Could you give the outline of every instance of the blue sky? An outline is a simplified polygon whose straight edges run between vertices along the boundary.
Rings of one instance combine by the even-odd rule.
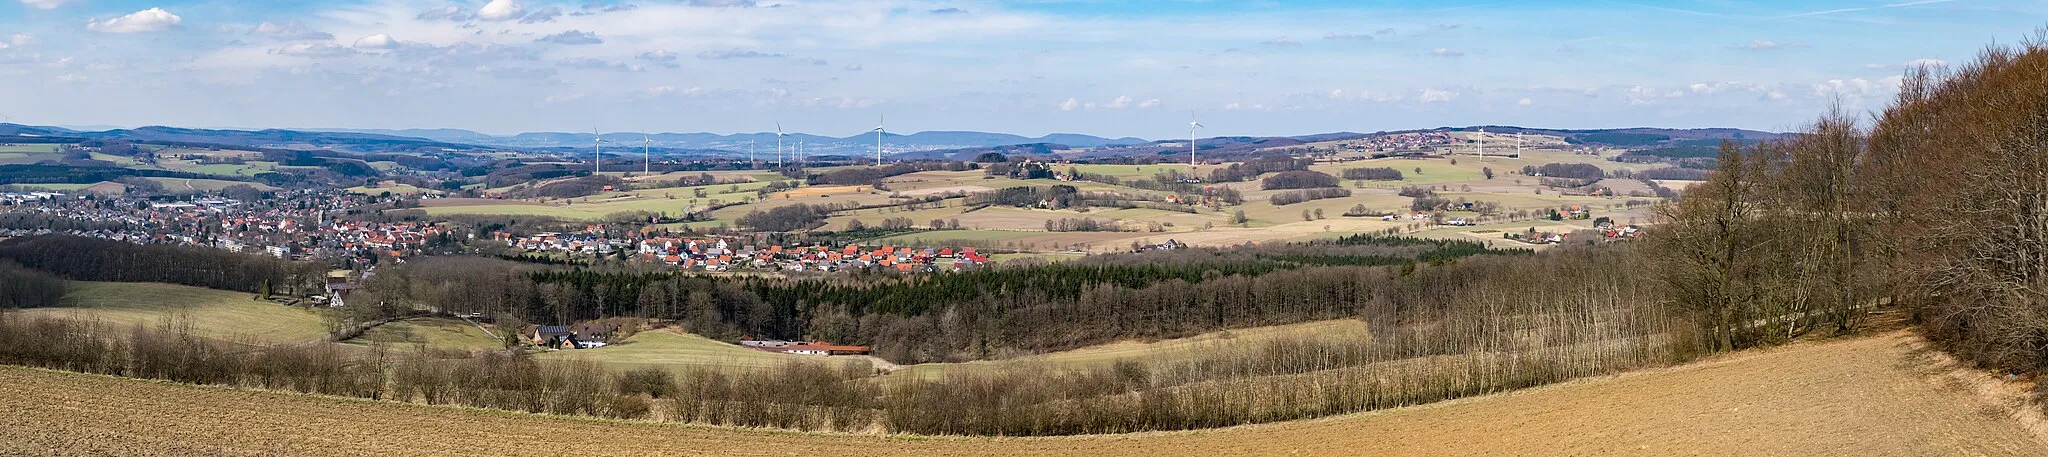
[[[980,130],[1036,135],[1055,132],[1158,138],[1184,136],[1188,117],[1199,116],[1211,135],[1276,135],[1494,124],[1571,128],[1648,126],[1792,129],[1837,101],[1858,112],[1881,109],[1907,65],[1964,63],[1989,43],[2015,43],[2048,22],[2048,2],[1977,0],[1778,1],[1385,1],[727,0],[388,0],[368,1],[0,0],[0,117],[30,124],[266,128],[462,128],[494,133],[553,130],[752,132],[770,130],[778,120],[790,130],[841,136],[864,131],[886,113],[891,131]]]

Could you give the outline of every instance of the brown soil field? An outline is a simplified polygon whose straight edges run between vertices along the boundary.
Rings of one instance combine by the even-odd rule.
[[[1334,418],[1203,431],[1046,438],[974,438],[820,434],[591,420],[194,386],[18,368],[0,371],[0,454],[9,455],[1143,455],[1840,455],[1883,456],[2048,454],[2048,447],[2014,417],[2015,405],[2001,401],[2017,389],[1977,372],[1956,370],[1909,332],[1749,351],[1673,368],[1641,371],[1508,393]]]

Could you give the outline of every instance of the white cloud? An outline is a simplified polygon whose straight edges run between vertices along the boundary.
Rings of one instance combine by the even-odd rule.
[[[492,0],[477,11],[476,18],[487,21],[505,21],[521,18],[524,14],[523,4],[516,0]]]
[[[649,51],[638,54],[638,59],[660,62],[675,62],[680,56],[675,53],[663,50],[656,50],[654,51]]]
[[[1333,32],[1325,34],[1322,39],[1327,40],[1367,41],[1373,39],[1371,35],[1366,34],[1348,33],[1341,33]]]
[[[1776,50],[1794,48],[1803,48],[1808,46],[1800,43],[1789,43],[1766,40],[1755,40],[1745,45],[1736,46],[1733,48],[1759,51]]]
[[[1525,98],[1520,99],[1517,103],[1517,105],[1526,107],[1527,106],[1532,106],[1535,102],[1530,98]]]
[[[76,0],[20,0],[25,5],[34,8],[47,10],[57,8]]]
[[[1302,43],[1285,37],[1278,38],[1270,39],[1260,43],[1260,44],[1270,46],[1298,46]]]
[[[602,44],[604,41],[593,32],[585,32],[578,30],[571,30],[545,36],[536,40],[538,42],[547,42],[566,45],[589,45]]]
[[[1942,60],[1936,59],[1916,59],[1905,63],[1905,66],[1910,67],[1944,67],[1948,65],[1948,63]]]
[[[1838,97],[1846,99],[1858,99],[1881,95],[1887,95],[1896,90],[1904,78],[1896,76],[1876,80],[1867,80],[1862,78],[1840,79],[1830,80],[1813,85],[1815,95],[1822,97]]]
[[[1122,109],[1131,106],[1133,100],[1127,96],[1118,96],[1110,102],[1105,105],[1107,108],[1116,109]]]
[[[578,93],[578,94],[551,95],[542,99],[542,104],[553,104],[577,101],[584,99],[587,95]]]
[[[1424,89],[1418,99],[1425,103],[1440,103],[1452,101],[1460,95],[1455,91],[1447,91],[1435,89]]]
[[[1430,55],[1440,57],[1459,57],[1465,54],[1461,51],[1445,48],[1435,48],[1430,51]]]
[[[734,49],[725,51],[707,51],[699,53],[697,57],[701,59],[710,60],[745,59],[762,58],[777,58],[784,57],[784,54],[774,53],[769,53],[751,50]]]
[[[444,7],[429,9],[416,14],[415,19],[424,21],[435,20],[460,20],[465,19],[462,8],[453,5]]]
[[[361,49],[395,49],[400,45],[392,36],[385,34],[372,34],[361,38],[355,41],[352,46]]]
[[[1081,106],[1081,102],[1076,98],[1069,98],[1057,106],[1063,111],[1073,111]]]
[[[1140,109],[1148,109],[1157,107],[1161,105],[1161,100],[1157,99],[1149,99],[1139,103],[1137,106]]]
[[[320,58],[344,57],[356,54],[356,50],[340,45],[332,43],[292,43],[273,51],[273,54],[303,57]]]
[[[333,35],[329,33],[308,29],[297,21],[290,21],[281,24],[268,22],[261,23],[249,33],[266,36],[280,40],[333,40]]]
[[[550,22],[563,14],[562,8],[554,6],[550,6],[527,15],[519,21],[523,24],[528,24]]]
[[[12,35],[6,43],[16,47],[30,46],[39,43],[37,39],[30,35],[21,33],[17,33]]]
[[[161,8],[151,8],[123,16],[104,20],[88,20],[87,29],[91,31],[107,33],[140,33],[164,31],[177,26],[182,22],[182,18]]]

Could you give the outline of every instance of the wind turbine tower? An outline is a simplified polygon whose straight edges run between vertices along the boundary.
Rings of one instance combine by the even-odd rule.
[[[1190,136],[1190,170],[1194,169],[1197,165],[1196,153],[1197,149],[1197,130],[1204,126],[1194,119],[1196,118],[1191,114],[1191,118],[1190,127],[1191,131]]]
[[[643,133],[644,152],[646,162],[644,163],[643,174],[651,174],[651,138],[644,131]]]
[[[878,167],[882,165],[882,146],[883,136],[885,132],[885,115],[878,118],[878,125],[874,130],[877,139],[875,165]]]
[[[594,143],[595,159],[593,163],[593,174],[601,174],[601,164],[602,158],[601,145],[603,141],[600,133],[596,127],[593,127],[593,132],[595,138]]]
[[[777,169],[781,167],[783,146],[782,145],[782,138],[784,135],[782,128],[778,121],[776,124],[776,158],[775,160]]]
[[[1486,156],[1484,148],[1485,144],[1485,132],[1483,128],[1478,129],[1477,142],[1477,154],[1483,161]]]

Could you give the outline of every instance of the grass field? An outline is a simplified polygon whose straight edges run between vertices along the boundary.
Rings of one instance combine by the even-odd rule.
[[[285,343],[319,339],[327,334],[325,323],[318,312],[254,299],[249,293],[154,283],[71,282],[61,307],[13,311],[26,315],[94,318],[107,323],[124,326],[140,325],[153,326],[168,322],[191,326],[194,333],[203,337],[257,343]]]
[[[1100,456],[1208,455],[1711,455],[2030,456],[2048,454],[2041,439],[2012,417],[2011,397],[2025,387],[1931,361],[1924,343],[1906,332],[1733,354],[1683,366],[1581,380],[1509,393],[1322,419],[1197,431],[1045,438],[974,438],[823,434],[593,420],[195,386],[18,368],[0,368],[0,396],[10,400],[0,418],[0,454],[13,455],[734,455],[1077,455]]]
[[[402,184],[394,184],[386,183],[374,187],[368,186],[363,186],[353,187],[345,189],[348,192],[365,195],[379,195],[387,192],[393,195],[415,195],[425,193],[439,193],[439,191],[429,189],[425,189],[410,185]]]
[[[502,341],[474,325],[461,319],[443,318],[416,318],[390,323],[373,328],[357,338],[349,340],[344,343],[364,345],[375,343],[382,343],[395,346],[423,345],[430,348],[461,350],[483,350],[503,348]]]
[[[99,183],[87,184],[57,183],[32,183],[28,184],[9,184],[12,186],[27,189],[38,189],[56,192],[66,192],[79,191],[96,185]]]
[[[50,153],[59,152],[61,145],[45,144],[5,144],[0,146],[0,153]]]
[[[233,185],[247,185],[262,191],[275,191],[279,188],[256,182],[230,181],[225,180],[203,179],[169,178],[152,177],[147,179],[162,183],[167,192],[176,193],[192,193],[206,191],[217,191]]]
[[[814,357],[805,357],[752,350],[690,334],[677,332],[669,328],[639,332],[626,340],[600,348],[576,350],[561,350],[544,353],[535,357],[542,359],[594,361],[616,370],[626,370],[648,366],[658,366],[673,369],[696,366],[708,366],[743,369],[768,367],[794,360],[818,360]]]
[[[1153,341],[1124,341],[1008,360],[913,365],[891,376],[939,376],[951,371],[983,369],[1006,364],[1042,364],[1051,368],[1085,368],[1102,366],[1126,359],[1150,362],[1166,362],[1197,358],[1211,351],[1233,346],[1249,345],[1290,338],[1329,338],[1353,340],[1371,340],[1365,324],[1357,320],[1332,320],[1212,332],[1184,338]]]

